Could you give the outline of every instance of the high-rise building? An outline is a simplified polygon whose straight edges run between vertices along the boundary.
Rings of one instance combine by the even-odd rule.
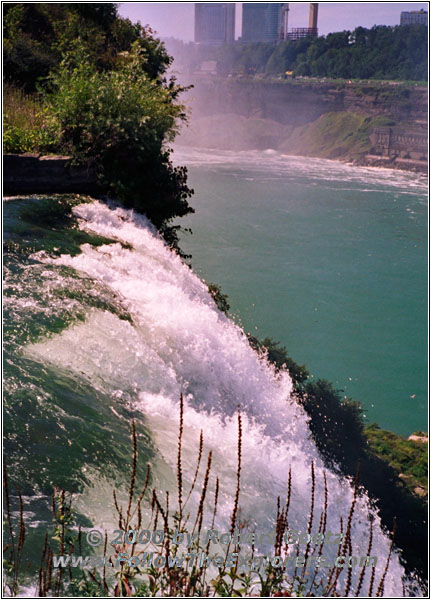
[[[200,44],[216,46],[228,43],[233,43],[235,36],[235,3],[195,3],[195,42]]]
[[[287,38],[288,29],[289,11],[289,3],[284,3],[280,14],[281,27],[280,28],[280,38],[283,40]]]
[[[400,21],[400,25],[404,25],[419,24],[428,25],[428,12],[423,10],[417,11],[401,12]]]
[[[275,42],[281,38],[283,26],[282,19],[282,10],[285,3],[242,3],[242,36],[241,40],[244,42]]]

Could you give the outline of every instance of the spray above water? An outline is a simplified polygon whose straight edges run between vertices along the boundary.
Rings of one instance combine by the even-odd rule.
[[[292,492],[288,526],[299,531],[307,531],[312,487],[314,492],[316,529],[322,511],[325,493],[323,463],[311,438],[305,414],[292,397],[292,382],[286,372],[278,374],[253,351],[241,329],[217,309],[204,283],[165,245],[145,218],[124,209],[95,202],[78,206],[73,210],[80,220],[80,228],[119,241],[98,248],[85,244],[78,256],[62,255],[56,259],[38,254],[42,262],[70,267],[111,289],[131,317],[131,322],[106,311],[89,309],[85,321],[74,324],[60,334],[27,346],[24,353],[28,357],[73,374],[114,400],[127,396],[149,431],[157,452],[153,464],[160,484],[175,488],[180,394],[184,394],[184,428],[182,442],[182,465],[185,481],[190,484],[193,477],[200,432],[204,434],[205,448],[212,450],[213,470],[220,479],[220,499],[216,525],[223,531],[228,531],[236,480],[238,431],[237,410],[242,415],[242,464],[239,502],[240,520],[261,533],[273,531],[277,497],[286,498],[290,468],[292,473]],[[381,530],[379,518],[371,509],[364,493],[357,498],[352,526],[350,555],[367,556],[370,518],[374,521],[373,555],[380,557],[375,576],[378,581],[383,573],[391,539]],[[329,499],[327,530],[340,532],[340,517],[346,522],[353,499],[352,482],[326,472]],[[404,572],[397,554],[393,552],[385,582],[385,595],[401,595]],[[360,569],[351,575],[357,583]],[[198,494],[190,501],[198,502]]]

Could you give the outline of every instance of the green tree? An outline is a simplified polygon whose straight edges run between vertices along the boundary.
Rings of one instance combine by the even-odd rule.
[[[8,145],[22,151],[46,149],[70,154],[76,162],[84,163],[95,169],[100,181],[110,194],[127,206],[146,214],[171,245],[178,247],[178,228],[168,225],[173,218],[194,212],[187,202],[193,191],[187,186],[187,171],[185,167],[173,167],[169,147],[186,115],[178,99],[184,88],[176,84],[175,78],[166,76],[172,61],[162,42],[153,36],[151,30],[119,17],[116,5],[111,3],[23,3],[4,6],[4,44],[5,50],[4,73],[12,101],[19,98],[27,116],[36,112],[33,126],[22,127],[15,117],[19,111],[6,111],[5,120]],[[43,130],[43,135],[37,135],[38,129]],[[21,91],[32,92],[30,97]]]
[[[180,122],[185,119],[184,107],[174,101],[182,89],[172,83],[166,86],[147,75],[147,49],[135,40],[130,52],[123,56],[116,70],[99,72],[94,64],[84,62],[85,48],[66,56],[58,70],[53,74],[51,84],[52,90],[48,98],[49,110],[58,123],[63,148],[73,156],[76,161],[85,162],[92,165],[109,191],[125,205],[144,213],[159,228],[175,217],[193,212],[187,201],[192,192],[186,185],[186,168],[173,168],[170,159],[170,152],[166,144],[174,139]]]
[[[375,26],[369,30],[359,26],[352,31],[335,32],[328,35],[315,38],[310,36],[296,40],[286,40],[277,44],[269,43],[239,43],[215,49],[208,48],[199,50],[199,60],[216,60],[219,75],[231,73],[265,73],[269,75],[282,75],[287,70],[293,70],[296,75],[337,78],[406,79],[427,80],[427,27],[423,25],[402,26]],[[196,56],[191,50],[186,52],[190,63]],[[187,63],[187,58],[183,55],[183,60]]]

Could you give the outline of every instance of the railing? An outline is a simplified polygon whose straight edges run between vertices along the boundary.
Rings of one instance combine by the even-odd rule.
[[[311,36],[313,37],[317,37],[318,35],[318,28],[292,28],[290,32],[287,33],[286,39],[293,40],[301,39],[302,38]]]

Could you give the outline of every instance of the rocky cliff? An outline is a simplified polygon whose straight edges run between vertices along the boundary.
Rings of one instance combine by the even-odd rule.
[[[417,85],[408,86],[397,82],[361,84],[357,83],[307,80],[284,80],[268,82],[250,79],[226,79],[206,76],[195,79],[194,88],[189,92],[188,103],[192,110],[191,126],[181,137],[182,143],[228,149],[275,148],[293,154],[310,155],[372,163],[375,159],[386,165],[424,170],[427,158],[423,152],[427,137],[427,88]],[[374,146],[372,134],[378,127],[381,139],[385,127],[401,127],[407,135],[397,136],[397,143],[392,145],[392,150],[386,154]],[[421,156],[413,157],[419,137],[421,141]],[[394,162],[403,157],[403,165]]]
[[[195,116],[207,116],[219,113],[232,113],[248,117],[255,117],[272,120],[288,125],[303,125],[315,120],[326,112],[345,111],[370,116],[387,116],[400,121],[427,121],[427,88],[419,86],[406,86],[395,82],[366,84],[349,83],[317,82],[310,80],[283,80],[272,82],[255,80],[202,77],[196,79],[189,95]]]

